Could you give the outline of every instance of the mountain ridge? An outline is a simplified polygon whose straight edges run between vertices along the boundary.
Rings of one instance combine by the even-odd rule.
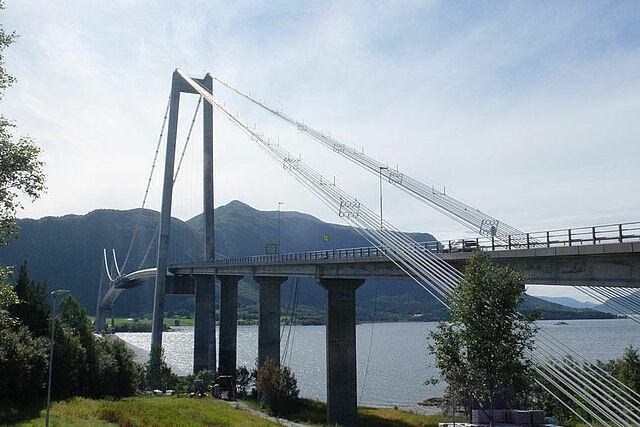
[[[99,283],[104,270],[102,263],[102,248],[115,249],[122,271],[154,265],[157,255],[155,247],[149,245],[157,234],[159,212],[138,208],[129,210],[97,209],[84,215],[69,214],[57,217],[50,216],[39,219],[19,219],[20,238],[6,247],[0,248],[0,265],[20,265],[26,259],[32,279],[48,282],[50,288],[66,287],[92,314],[95,310]],[[419,286],[409,281],[395,282],[372,278],[357,290],[357,313],[359,321],[376,320],[439,320],[447,317],[447,310]],[[233,201],[215,209],[216,249],[218,253],[231,256],[245,256],[263,253],[265,244],[276,242],[278,211],[260,211],[240,201]],[[323,222],[309,214],[292,211],[280,211],[281,252],[292,252],[370,246],[369,242],[350,226]],[[202,261],[203,245],[203,215],[199,214],[185,221],[172,217],[171,226],[170,262]],[[317,320],[322,318],[325,301],[325,292],[311,277],[297,280],[290,279],[282,287],[283,308],[297,283],[299,291],[299,309]],[[126,292],[114,305],[113,313],[122,316],[150,312],[153,299],[153,285],[151,280],[144,285]],[[553,318],[591,317],[606,316],[602,313],[571,309],[526,295],[523,311],[542,309]],[[248,279],[242,284],[239,297],[239,314],[249,319],[257,318],[257,284]],[[193,296],[167,296],[166,311],[193,310]],[[428,233],[408,233],[417,241],[432,241],[436,238]],[[131,238],[135,231],[136,237],[126,264],[124,259],[129,251]],[[324,234],[331,236],[328,243],[323,238]]]

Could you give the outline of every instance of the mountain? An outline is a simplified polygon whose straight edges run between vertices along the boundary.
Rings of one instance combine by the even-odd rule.
[[[577,308],[565,306],[560,304],[543,300],[543,299],[524,294],[524,301],[520,311],[524,313],[536,310],[543,313],[543,320],[555,320],[578,319],[600,319],[617,317],[609,313],[605,313],[589,308]]]
[[[95,312],[99,283],[104,280],[103,249],[115,249],[120,269],[126,272],[154,265],[157,255],[155,247],[159,212],[137,209],[124,211],[101,209],[82,215],[71,215],[19,220],[20,232],[19,239],[0,249],[0,265],[20,265],[26,260],[31,278],[47,282],[49,289],[67,288],[91,313]],[[436,320],[445,318],[448,314],[444,307],[415,283],[407,281],[391,281],[374,278],[369,280],[357,290],[357,316],[360,321],[375,320]],[[215,210],[216,252],[221,255],[244,256],[263,253],[265,243],[274,243],[277,239],[278,211],[259,211],[239,201],[234,201]],[[351,227],[327,223],[305,213],[282,211],[280,215],[280,230],[281,252],[292,252],[366,246],[371,245]],[[170,262],[202,261],[203,243],[203,216],[199,215],[185,222],[173,217],[171,229]],[[282,287],[283,308],[292,306],[297,288],[297,313],[309,321],[317,322],[323,319],[326,292],[310,278],[288,280]],[[149,280],[145,285],[126,291],[114,305],[113,315],[120,316],[152,312],[153,281]],[[565,307],[532,297],[526,296],[524,310],[543,309],[547,314],[546,318],[571,318],[608,316],[602,313]],[[257,319],[258,305],[257,284],[247,278],[239,284],[239,317],[249,320]],[[166,311],[193,310],[193,296],[167,296]],[[418,241],[436,240],[430,233],[410,233]],[[109,251],[109,265],[113,265],[112,255]],[[323,240],[324,235],[329,235],[329,243]]]
[[[593,302],[585,301],[580,301],[572,298],[566,297],[558,297],[542,296],[538,296],[537,298],[550,302],[570,307],[579,308],[595,308],[598,304]]]

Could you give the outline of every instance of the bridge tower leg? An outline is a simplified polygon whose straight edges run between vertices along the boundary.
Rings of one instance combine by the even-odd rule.
[[[161,347],[162,341],[166,278],[168,263],[169,240],[174,171],[175,153],[181,85],[183,81],[178,72],[174,71],[172,79],[170,106],[167,134],[167,138],[161,209],[161,214],[158,239],[157,271],[155,282],[153,316],[152,324],[151,351],[159,357],[161,353],[158,349],[154,352],[157,347]]]
[[[268,358],[275,359],[278,364],[280,360],[280,325],[281,303],[281,284],[287,280],[287,277],[254,276],[254,280],[259,284],[259,319],[258,342],[258,366],[261,367]]]
[[[215,289],[215,275],[196,278],[196,296],[194,340],[194,374],[203,369],[207,369],[216,372],[216,364]],[[215,259],[214,205],[213,160],[213,106],[205,101],[203,105],[203,214],[205,226],[204,247],[204,261],[211,261]],[[208,73],[201,82],[204,87],[213,93],[213,77]]]
[[[219,356],[219,375],[232,375],[235,379],[236,371],[237,347],[237,315],[238,283],[242,276],[218,276],[220,283],[220,333]]]
[[[356,369],[355,290],[365,282],[360,279],[319,279],[318,283],[327,291],[326,352],[327,392],[327,424],[335,424],[348,425],[357,423],[357,392]]]
[[[205,225],[204,248],[204,261],[215,261],[215,232],[214,209],[214,160],[213,107],[209,102],[203,101],[203,213]],[[209,304],[207,316],[207,321],[209,332],[208,337],[209,341],[208,350],[208,369],[215,373],[216,369],[216,340],[215,289],[216,280],[215,275],[208,278]],[[202,81],[202,85],[213,94],[213,77],[208,72]]]

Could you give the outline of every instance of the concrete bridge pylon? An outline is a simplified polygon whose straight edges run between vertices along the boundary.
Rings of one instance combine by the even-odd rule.
[[[172,81],[167,138],[158,242],[157,268],[155,280],[151,345],[152,349],[162,345],[162,337],[167,274],[172,201],[173,195],[175,155],[180,99],[182,93],[198,94],[176,70],[173,74]],[[196,322],[194,342],[194,373],[206,368],[216,371],[215,322],[215,275],[198,278],[196,285]],[[207,102],[203,103],[203,197],[205,226],[204,253],[205,262],[215,260],[213,158],[213,106]],[[195,80],[212,95],[213,92],[213,77],[208,73],[204,78]]]

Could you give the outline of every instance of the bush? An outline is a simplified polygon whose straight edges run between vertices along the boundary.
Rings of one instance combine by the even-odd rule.
[[[255,368],[250,371],[246,366],[242,366],[237,369],[236,374],[236,382],[238,397],[242,398],[246,398],[248,396],[248,392],[251,386],[255,384],[257,376],[257,371]]]
[[[637,349],[630,345],[631,346],[626,347],[622,358],[605,362],[597,361],[598,365],[603,369],[615,377],[620,381],[637,393],[640,393],[640,356]]]
[[[196,395],[206,395],[210,391],[212,391],[213,384],[216,378],[215,374],[210,370],[205,369],[198,372],[195,377],[193,385]]]
[[[171,371],[164,358],[164,352],[161,346],[152,346],[149,360],[144,366],[144,377],[143,388],[150,390],[159,389],[165,391],[169,389],[175,390],[179,382],[178,376]]]
[[[60,300],[60,309],[55,328],[54,362],[52,376],[52,396],[53,400],[79,396],[97,398],[130,396],[136,392],[140,379],[141,367],[135,362],[133,354],[121,340],[109,341],[95,336],[90,322],[84,309],[72,296]],[[13,289],[0,285],[0,405],[6,403],[23,408],[46,397],[50,340],[48,323],[51,319],[48,292],[43,284],[33,282],[28,276],[26,264],[20,267],[18,279]]]
[[[289,368],[285,366],[281,367],[277,361],[268,357],[259,371],[257,378],[257,388],[262,394],[262,402],[274,415],[285,415],[291,412],[297,403],[299,392],[297,385],[297,381]]]
[[[34,338],[25,326],[21,326],[14,328],[0,328],[0,405],[8,403],[25,403],[23,401],[43,398],[46,388],[46,380],[48,361],[48,340],[42,337]]]

